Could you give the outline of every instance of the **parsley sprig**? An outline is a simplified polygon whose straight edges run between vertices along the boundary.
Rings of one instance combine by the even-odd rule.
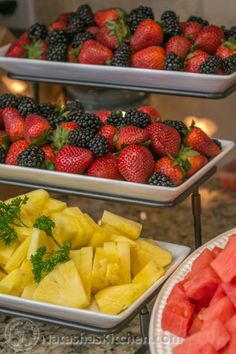
[[[53,220],[48,217],[44,215],[43,215],[38,218],[37,219],[34,224],[33,227],[37,228],[45,232],[47,236],[53,239],[53,240],[59,248],[61,246],[58,242],[54,237],[52,231],[53,228],[55,228],[55,224]]]

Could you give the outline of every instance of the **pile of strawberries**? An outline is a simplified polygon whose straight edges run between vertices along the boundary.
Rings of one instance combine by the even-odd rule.
[[[183,122],[174,120],[162,120],[158,111],[150,106],[144,106],[137,109],[131,109],[125,112],[121,111],[106,111],[94,113],[86,113],[80,101],[68,101],[63,107],[59,104],[47,103],[36,104],[32,98],[25,96],[15,96],[8,93],[0,97],[0,163],[35,168],[41,168],[76,174],[85,174],[96,177],[124,180],[139,183],[148,183],[152,185],[169,187],[178,186],[207,163],[209,159],[219,154],[221,150],[220,142],[210,137],[193,123],[189,128]]]
[[[93,13],[89,5],[83,4],[74,12],[61,14],[56,20],[48,26],[36,23],[25,32],[10,46],[6,56],[55,61],[68,61],[74,63],[118,66],[177,71],[184,71],[193,73],[214,74],[231,74],[236,71],[236,26],[226,29],[209,23],[200,17],[190,16],[187,21],[181,23],[175,12],[168,10],[161,14],[159,22],[157,21],[151,8],[146,6],[140,6],[134,9],[128,14],[121,8],[112,8],[101,10]]]

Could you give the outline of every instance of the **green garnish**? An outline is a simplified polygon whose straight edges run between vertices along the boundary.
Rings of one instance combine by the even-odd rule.
[[[34,227],[39,229],[45,232],[48,237],[52,238],[59,248],[61,246],[58,242],[54,237],[52,231],[52,230],[55,226],[55,224],[53,220],[52,220],[48,217],[44,215],[43,215],[36,219],[36,220],[33,226]]]
[[[31,255],[31,262],[33,267],[32,270],[34,276],[34,280],[38,283],[41,281],[42,277],[50,272],[54,269],[57,264],[66,262],[70,260],[70,256],[69,253],[71,248],[71,244],[72,243],[68,242],[63,245],[56,251],[49,253],[46,248],[45,246],[39,248],[34,255]]]
[[[14,243],[17,239],[17,234],[15,230],[12,226],[14,226],[23,227],[21,226],[28,227],[22,220],[20,215],[22,206],[26,204],[28,200],[28,196],[24,196],[22,197],[18,197],[14,199],[9,203],[4,202],[0,201],[0,238],[4,243],[6,245],[10,245]]]

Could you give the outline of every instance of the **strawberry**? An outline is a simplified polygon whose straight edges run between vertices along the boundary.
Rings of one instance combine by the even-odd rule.
[[[149,137],[147,132],[145,129],[139,128],[135,126],[128,126],[121,128],[116,138],[116,146],[117,150],[122,150],[125,146],[130,145],[139,144],[143,144],[147,142]]]
[[[124,19],[126,14],[125,13],[122,9],[118,8],[107,8],[109,9],[100,10],[95,13],[94,16],[95,21],[98,27],[102,27],[107,23],[111,21],[118,21],[116,20]]]
[[[23,116],[21,116],[17,109],[8,107],[10,108],[7,108],[3,109],[2,113],[2,117],[4,124],[6,132],[10,141],[14,141],[22,139],[24,137],[25,127],[25,122]]]
[[[200,65],[202,64],[210,57],[209,54],[201,50],[195,50],[195,51],[188,56],[187,55],[185,69],[186,72],[199,73],[200,71]]]
[[[190,127],[185,139],[185,145],[190,147],[194,150],[207,157],[214,157],[218,155],[219,154],[221,150],[219,146],[201,129],[197,127],[195,127],[193,122],[192,127]]]
[[[108,48],[104,46],[100,43],[96,41],[91,39],[84,42],[79,53],[79,63],[86,64],[88,64],[103,65],[107,63],[112,59],[113,55],[112,51]]]
[[[183,36],[187,38],[192,42],[194,42],[200,32],[202,28],[201,24],[197,23],[199,22],[194,22],[190,21],[188,22],[183,22],[180,24]]]
[[[112,151],[114,147],[114,138],[117,132],[117,128],[113,126],[109,125],[103,125],[105,126],[101,127],[98,133],[98,135],[105,137],[107,139],[109,147],[109,150]]]
[[[92,165],[89,167],[88,172],[87,174],[90,176],[102,178],[116,179],[120,179],[121,176],[118,169],[118,159],[112,154],[110,153],[93,161]]]
[[[198,35],[195,41],[194,40],[194,45],[196,46],[200,49],[208,53],[209,54],[214,54],[221,42],[224,38],[224,33],[222,29],[217,26],[213,25],[209,25],[204,27]]]
[[[67,54],[67,60],[72,63],[76,63],[78,62],[78,58],[79,48],[73,48],[72,44],[71,43],[68,47]]]
[[[193,175],[194,174],[205,165],[208,163],[208,159],[204,155],[198,154],[197,155],[190,157],[187,158],[187,160],[191,166],[187,171],[185,174],[186,177],[189,177]]]
[[[132,67],[142,68],[151,69],[158,69],[162,70],[164,68],[165,60],[165,52],[163,48],[158,46],[153,46],[151,47],[145,48],[133,54],[131,58],[131,63]]]
[[[120,154],[118,162],[118,167],[121,174],[127,181],[139,183],[146,183],[152,174],[154,169],[155,163],[154,159],[151,153],[146,147],[138,145],[130,145],[123,149]]]
[[[159,111],[154,108],[150,106],[141,106],[143,107],[139,107],[138,110],[139,111],[146,113],[151,117],[151,123],[153,124],[157,122],[161,117]]]
[[[236,54],[236,43],[230,42],[226,41],[228,42],[223,42],[217,49],[215,54],[221,58],[222,60],[226,59],[232,55]]]
[[[88,28],[87,26],[86,32],[88,32],[95,36],[97,35],[99,28],[100,27],[94,26],[89,26]]]
[[[135,51],[139,51],[141,49],[153,46],[159,46],[162,44],[163,40],[163,32],[162,28],[158,23],[151,19],[146,19],[140,23],[131,39],[130,46],[131,44],[131,50],[135,52]]]
[[[118,22],[112,21],[110,21],[100,28],[99,29],[96,35],[96,40],[105,46],[111,49],[116,49],[125,41],[129,39],[129,30],[127,26],[124,22],[120,21]]]
[[[78,124],[75,122],[64,122],[60,124],[59,127],[65,130],[69,131],[76,130],[78,128]]]
[[[60,14],[58,18],[57,17],[57,21],[62,22],[60,21],[67,23],[68,21],[68,19],[71,14],[70,12],[67,12]]]
[[[58,21],[51,23],[48,29],[48,31],[49,33],[56,29],[59,29],[66,30],[67,26],[67,22],[65,21],[59,20],[61,21]]]
[[[6,57],[12,57],[21,58],[25,57],[26,53],[26,50],[19,42],[15,41],[9,48],[6,54]]]
[[[89,167],[93,160],[93,153],[89,150],[85,148],[83,148],[72,146],[64,146],[57,155],[55,161],[55,166],[57,171],[71,173],[76,174],[80,174],[82,173]]]
[[[41,147],[41,150],[43,150],[45,154],[44,166],[46,169],[53,170],[55,169],[55,163],[56,153],[55,149],[51,146],[50,145],[46,145]]]
[[[26,32],[23,32],[19,38],[17,40],[18,43],[22,45],[21,46],[27,45],[31,43],[31,40],[30,40],[28,31],[24,31]]]
[[[29,144],[24,140],[19,140],[12,143],[7,153],[5,163],[11,165],[17,165],[17,159],[20,154],[28,148]]]
[[[111,113],[111,111],[98,111],[100,112],[96,112],[96,116],[100,119],[103,124],[106,124],[106,121],[108,117]]]
[[[177,130],[163,123],[157,123],[150,125],[147,127],[147,131],[151,140],[152,146],[155,152],[156,153],[161,156],[168,155],[168,154],[174,157],[177,157],[179,152],[181,143],[181,139],[180,135]]]
[[[53,146],[58,150],[59,150],[64,147],[64,146],[69,145],[69,132],[77,129],[78,128],[78,124],[74,122],[63,122],[65,123],[61,123],[54,131],[52,136]]]
[[[47,41],[39,39],[41,40],[34,41],[29,45],[26,46],[27,52],[27,57],[30,59],[35,59],[46,60],[47,58],[47,54],[48,46]]]
[[[0,131],[0,146],[4,148],[4,150],[7,150],[9,145],[9,141],[7,135],[5,131]]]
[[[44,118],[38,115],[34,114],[29,114],[25,119],[25,132],[24,136],[26,141],[30,144],[31,144],[39,146],[44,145],[48,138],[48,136],[51,131],[51,127],[47,120]]]
[[[3,119],[2,115],[3,109],[0,109],[0,129],[3,129],[4,127]]]
[[[170,178],[170,179],[173,183],[176,186],[180,185],[183,181],[184,175],[180,166],[175,164],[175,160],[174,160],[171,158],[166,156],[161,158],[156,162],[155,167],[155,172],[161,173]]]
[[[186,38],[182,36],[178,35],[171,37],[168,41],[166,45],[166,55],[167,55],[171,52],[173,52],[178,56],[183,59],[185,59],[186,56],[190,50],[191,46],[191,42]]]

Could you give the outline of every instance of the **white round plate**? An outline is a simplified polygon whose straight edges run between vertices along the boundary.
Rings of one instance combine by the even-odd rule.
[[[165,284],[161,290],[157,298],[152,312],[149,330],[149,342],[151,354],[173,354],[172,350],[174,346],[175,346],[183,342],[183,339],[174,335],[167,331],[162,330],[161,325],[162,314],[166,304],[166,301],[171,291],[175,284],[182,280],[185,276],[191,269],[193,261],[198,257],[205,248],[212,249],[216,246],[223,248],[232,234],[236,234],[236,227],[216,237],[198,249],[189,256],[178,268],[172,275]]]

